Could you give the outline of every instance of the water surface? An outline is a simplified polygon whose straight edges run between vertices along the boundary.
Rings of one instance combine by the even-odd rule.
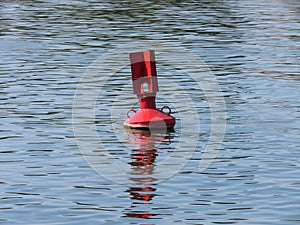
[[[299,138],[300,97],[299,60],[299,2],[291,0],[285,1],[142,1],[69,1],[0,1],[0,16],[0,109],[1,170],[0,177],[0,223],[7,224],[221,224],[300,224]],[[114,129],[114,125],[123,121],[111,121],[111,107],[122,109],[125,121],[127,109],[136,104],[135,96],[129,94],[118,104],[113,102],[123,87],[130,88],[130,73],[129,66],[113,75],[107,83],[107,87],[97,100],[94,123],[98,134],[112,158],[118,159],[128,166],[128,170],[118,174],[128,182],[124,186],[102,176],[93,169],[84,159],[74,136],[72,120],[72,108],[77,86],[89,65],[107,51],[140,40],[157,40],[184,47],[196,53],[203,60],[218,79],[226,104],[227,126],[224,140],[221,148],[212,164],[204,171],[199,170],[199,163],[208,140],[211,127],[211,114],[204,93],[190,81],[188,75],[175,70],[173,65],[157,64],[162,92],[167,86],[163,78],[172,75],[179,85],[192,93],[199,116],[200,134],[195,151],[184,167],[177,171],[165,181],[156,180],[160,164],[167,168],[163,160],[172,154],[180,142],[185,144],[182,153],[191,151],[188,147],[194,137],[180,139],[181,131],[180,120],[174,132],[152,136],[148,133],[128,132],[121,126]],[[103,162],[102,149],[97,149],[95,159]],[[158,106],[164,105],[163,93],[158,93]],[[107,169],[114,173],[110,158],[107,158]],[[174,117],[181,112],[175,110]],[[122,134],[121,142],[117,134]],[[181,98],[174,98],[175,103]]]

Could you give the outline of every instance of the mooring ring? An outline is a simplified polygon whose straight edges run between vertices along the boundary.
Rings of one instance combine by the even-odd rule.
[[[131,112],[134,112],[135,115],[136,111],[135,109],[131,109],[127,111],[127,117],[130,118],[132,116],[129,116],[130,111]]]
[[[171,108],[167,106],[163,106],[160,110],[162,112],[168,115],[172,114],[171,113]],[[168,113],[166,113],[162,110],[167,109],[168,109]]]

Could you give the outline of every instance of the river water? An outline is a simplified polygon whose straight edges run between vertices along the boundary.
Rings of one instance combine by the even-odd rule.
[[[250,1],[126,1],[73,1],[69,0],[51,1],[0,1],[0,119],[0,224],[300,224],[300,180],[299,176],[300,124],[300,72],[299,62],[300,4],[298,0]],[[173,132],[141,132],[124,129],[122,124],[126,118],[126,111],[132,107],[138,109],[137,101],[131,90],[129,59],[117,54],[102,64],[102,56],[111,52],[140,50],[142,45],[145,49],[154,48],[157,54],[157,67],[160,85],[157,101],[159,107],[169,105],[178,121]],[[176,56],[179,64],[183,67],[199,62],[203,67],[187,72],[176,68]],[[202,86],[208,78],[215,81],[210,90]],[[123,65],[112,74],[111,67],[118,61]],[[198,59],[185,57],[188,51],[194,53]],[[162,61],[169,57],[175,59],[169,64]],[[221,117],[226,120],[214,120],[214,116]],[[86,79],[93,86],[84,86]],[[173,47],[175,52],[165,52]],[[215,93],[220,101],[215,103]],[[211,132],[216,128],[218,136]],[[103,74],[100,65],[105,65]],[[175,53],[181,49],[184,54]],[[207,146],[212,146],[208,153]]]

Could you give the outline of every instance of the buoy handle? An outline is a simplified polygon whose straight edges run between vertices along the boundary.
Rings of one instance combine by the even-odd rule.
[[[160,110],[162,112],[168,115],[172,114],[171,113],[171,108],[167,106],[163,106]],[[168,112],[167,113],[162,110],[167,109],[168,109]]]
[[[128,118],[132,117],[128,114],[131,112],[134,112],[135,115],[136,111],[135,109],[130,109],[129,111],[128,109],[127,116]]]

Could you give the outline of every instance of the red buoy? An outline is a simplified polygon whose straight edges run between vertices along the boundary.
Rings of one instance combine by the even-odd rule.
[[[137,95],[140,105],[140,110],[138,111],[132,109],[127,112],[128,119],[124,122],[124,125],[133,128],[147,128],[151,127],[160,128],[173,128],[175,124],[175,118],[171,116],[171,109],[167,106],[162,107],[160,110],[156,108],[156,93],[158,90],[158,83],[156,69],[154,50],[146,50],[148,51],[140,52],[130,53],[131,71],[132,75],[133,87],[133,92]],[[130,116],[133,112],[135,115]],[[166,108],[168,111],[164,112]]]

